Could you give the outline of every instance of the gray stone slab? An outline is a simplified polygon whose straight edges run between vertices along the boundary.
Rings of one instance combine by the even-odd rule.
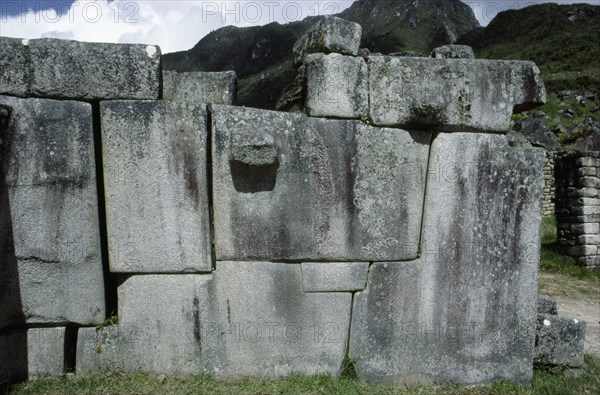
[[[437,131],[452,132],[461,132],[470,131],[500,133],[508,131],[514,109],[532,108],[543,103],[545,99],[545,91],[537,66],[530,62],[451,59],[399,58],[382,56],[369,58],[370,115],[375,125],[414,128],[432,128]]]
[[[23,380],[30,380],[48,377],[55,377],[64,374],[65,328],[33,328],[31,329],[22,329],[0,334],[0,383]]]
[[[33,73],[31,84],[32,95],[46,97],[89,100],[102,99],[142,99],[155,100],[160,98],[160,64],[161,52],[159,47],[152,45],[92,43],[46,38],[29,41]]]
[[[325,294],[304,293],[302,289],[302,277],[300,265],[262,262],[217,262],[217,269],[214,274],[217,296],[210,307],[215,310],[213,321],[208,323],[211,330],[206,331],[207,343],[217,343],[218,354],[210,357],[214,374],[226,377],[278,377],[293,374],[311,375],[320,374],[338,375],[345,355],[349,327],[352,295],[348,293]]]
[[[307,57],[306,64],[306,99],[305,108],[310,116],[319,117],[330,117],[354,119],[365,118],[368,114],[368,65],[362,57],[352,57],[335,54],[326,55],[322,54],[312,54]]]
[[[557,305],[556,301],[553,297],[542,295],[538,295],[537,314],[543,314],[558,315]]]
[[[28,96],[30,89],[30,83],[32,76],[28,40],[8,37],[0,37],[0,94],[5,94],[19,96]]]
[[[326,120],[285,113],[225,106],[214,106],[212,117],[214,138],[213,151],[213,192],[215,227],[215,244],[217,260],[365,261],[413,259],[417,258],[430,134],[425,132],[408,132],[396,129],[374,128],[356,121]],[[232,158],[236,148],[257,152],[277,150],[277,158],[268,165],[252,165]]]
[[[359,24],[352,22],[333,16],[324,16],[309,29],[295,44],[293,49],[296,65],[300,65],[305,60],[306,56],[312,53],[336,53],[356,56],[359,50],[362,37],[362,28]]]
[[[218,72],[186,72],[166,71],[163,71],[163,100],[182,101],[203,103],[226,104],[233,104],[237,97],[237,78],[234,71]]]
[[[103,155],[106,201],[107,229],[111,272],[153,273],[212,271],[209,211],[208,207],[206,171],[207,131],[207,116],[206,107],[200,104],[160,101],[109,101],[101,103]]]
[[[583,365],[584,359],[584,344],[586,328],[586,322],[575,319],[546,314],[538,314],[537,319],[534,362],[549,365],[562,365],[572,367],[579,367]]]
[[[365,289],[369,266],[369,262],[305,262],[301,264],[303,287],[304,292],[340,292],[361,291]]]
[[[12,293],[11,302],[0,302],[0,311],[10,317],[0,323],[0,328],[13,323],[57,323],[98,324],[104,320],[104,290],[100,246],[96,179],[91,105],[79,102],[0,97],[0,104],[11,108],[12,112],[8,126],[1,134],[2,168],[0,174],[3,192],[0,197],[0,216],[2,247],[2,281],[5,292]]]
[[[506,139],[500,136],[463,133],[439,134],[433,143],[430,161],[420,259],[414,262],[373,264],[369,274],[367,290],[355,296],[350,344],[350,357],[356,358],[359,378],[376,384],[487,383],[500,378],[527,383],[532,376],[539,256],[544,150],[528,148],[510,148]]]
[[[205,370],[202,364],[202,325],[209,321],[207,309],[212,300],[211,275],[139,275],[128,278],[118,289],[119,312],[119,322],[117,326],[107,327],[97,332],[95,328],[80,329],[78,336],[76,374],[85,375],[110,371],[131,372],[143,371],[158,374],[181,375],[198,373]]]
[[[435,48],[432,52],[431,57],[440,59],[444,58],[449,59],[474,59],[475,55],[473,50],[470,46],[462,45],[446,45],[439,47]]]

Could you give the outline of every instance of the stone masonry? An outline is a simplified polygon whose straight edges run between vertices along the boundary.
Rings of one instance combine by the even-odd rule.
[[[600,152],[562,152],[556,159],[555,175],[556,183],[556,209],[558,233],[558,242],[563,253],[576,259],[579,265],[596,270],[600,270]]]
[[[555,215],[556,211],[555,206],[556,195],[555,176],[555,153],[551,151],[546,151],[546,162],[543,170],[545,183],[544,187],[543,206],[543,216],[551,216]]]
[[[396,385],[489,383],[498,378],[528,383],[532,376],[536,328],[537,280],[542,210],[544,150],[510,145],[506,135],[511,114],[545,102],[545,89],[536,65],[530,62],[476,60],[439,51],[441,59],[357,55],[362,27],[336,18],[325,18],[295,44],[296,60],[306,71],[305,115],[236,107],[234,73],[163,73],[158,46],[90,44],[59,40],[0,40],[0,383],[70,372],[82,375],[119,371],[175,375],[205,372],[223,378],[327,374],[340,375],[346,357],[355,360],[358,377],[370,383]],[[597,188],[597,156],[581,158],[583,192]],[[597,221],[577,229],[587,247],[597,240]],[[584,208],[571,214],[578,218],[597,208],[597,195],[581,197]],[[114,73],[107,77],[102,62]]]

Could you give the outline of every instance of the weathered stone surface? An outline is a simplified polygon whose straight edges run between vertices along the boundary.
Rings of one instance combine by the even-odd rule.
[[[550,365],[563,365],[573,367],[578,367],[584,364],[584,344],[586,325],[585,321],[546,314],[538,314],[536,332],[535,351],[534,362]]]
[[[0,94],[6,94],[18,96],[27,96],[29,92],[29,87],[31,79],[30,56],[28,44],[28,40],[5,37],[0,37]]]
[[[0,334],[0,383],[57,376],[63,375],[64,370],[65,328],[34,328],[30,329],[21,329]]]
[[[303,287],[304,292],[337,292],[360,291],[365,289],[369,266],[368,262],[306,262],[301,264]]]
[[[543,92],[543,97],[545,101],[545,90],[536,65],[530,62],[494,61],[484,60],[404,58],[384,57],[369,57],[370,116],[376,125],[418,128],[432,128],[439,131],[454,132],[474,131],[485,132],[504,132],[508,131],[513,109],[530,104],[527,108],[543,102],[537,102],[539,92]]]
[[[106,216],[111,272],[152,273],[210,271],[212,267],[206,172],[207,130],[207,114],[205,106],[199,104],[162,101],[156,102],[110,101],[101,103],[104,175],[106,190]]]
[[[220,72],[187,72],[163,71],[163,99],[168,100],[204,103],[225,104],[233,104],[237,97],[237,78],[234,71]]]
[[[29,41],[33,74],[31,84],[31,93],[36,96],[90,100],[97,99],[158,99],[160,94],[160,62],[161,52],[158,46],[134,44],[85,43],[76,41],[44,38]]]
[[[303,293],[301,264],[247,262],[218,262],[216,271],[211,275],[143,275],[130,277],[119,289],[119,325],[99,330],[83,329],[78,332],[77,373],[83,375],[112,370],[131,372],[136,371],[170,374],[189,374],[205,371],[223,377],[273,377],[291,374],[339,374],[346,349],[352,298],[351,293]]]
[[[359,119],[368,115],[368,68],[364,58],[344,56],[337,54],[326,55],[322,54],[311,54],[306,59],[307,70],[306,101],[305,106],[309,116],[322,117],[330,117]]]
[[[213,321],[208,323],[210,330],[205,332],[206,344],[220,343],[218,355],[210,356],[213,372],[219,376],[234,377],[273,377],[289,375],[293,373],[306,375],[323,374],[338,375],[346,350],[352,298],[351,293],[303,293],[301,265],[263,262],[217,262],[217,268],[214,273],[217,296],[210,308],[216,308]]]
[[[79,102],[0,97],[0,105],[12,108],[8,128],[0,132],[0,188],[0,255],[1,283],[0,314],[5,318],[0,321],[0,329],[11,324],[36,323],[58,323],[99,324],[104,320],[104,289],[100,248],[97,195],[91,105]]]
[[[300,115],[226,106],[214,106],[212,116],[214,136],[213,159],[215,242],[217,260],[262,260],[335,261],[404,260],[416,258],[419,244],[426,166],[430,133],[374,128],[356,121],[339,121],[310,118]],[[231,153],[238,147],[259,147],[267,144],[277,147],[278,158],[273,164],[253,166],[234,160]]]
[[[537,314],[543,314],[558,315],[557,304],[554,298],[547,296],[543,295],[538,296]]]
[[[462,45],[446,45],[433,49],[431,56],[432,58],[443,59],[441,58],[452,59],[474,59],[475,55],[473,50],[470,46]]]
[[[362,28],[359,24],[347,21],[337,17],[331,16],[324,16],[303,36],[296,42],[293,49],[295,58],[296,65],[300,65],[305,60],[306,56],[312,53],[336,53],[356,56],[359,50],[362,37]]]
[[[491,135],[457,133],[441,134],[434,140],[430,159],[422,243],[421,258],[415,262],[375,263],[370,270],[367,291],[355,295],[349,356],[356,358],[359,377],[369,382],[382,384],[455,383],[482,383],[501,378],[523,382],[531,380],[537,294],[537,272],[539,256],[544,151],[540,149],[510,148],[504,137]]]
[[[79,329],[76,368],[78,374],[84,375],[110,371],[136,372],[141,371],[159,374],[192,374],[206,370],[202,364],[203,351],[202,326],[209,321],[208,308],[214,296],[210,293],[211,275],[140,275],[129,278],[118,288],[119,316],[118,326],[107,327],[97,332],[95,328]]]

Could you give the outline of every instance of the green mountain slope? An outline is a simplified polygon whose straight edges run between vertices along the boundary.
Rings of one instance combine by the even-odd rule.
[[[554,91],[565,89],[587,89],[600,93],[600,6],[581,4],[567,5],[543,4],[499,13],[487,27],[475,29],[460,38],[459,42],[473,47],[477,57],[493,59],[509,59],[532,60],[539,65],[549,90]]]

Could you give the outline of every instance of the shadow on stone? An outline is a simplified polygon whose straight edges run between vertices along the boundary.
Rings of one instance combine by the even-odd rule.
[[[0,144],[0,393],[4,393],[8,388],[10,384],[27,379],[28,375],[27,344],[27,331],[22,329],[25,325],[25,317],[22,306],[19,282],[18,264],[15,251],[9,194],[5,180],[4,161],[7,157],[6,152],[10,147]],[[3,105],[0,109],[0,136],[4,135],[4,131],[8,125],[9,109]],[[0,139],[6,144],[7,139]],[[14,330],[21,327],[21,330]]]
[[[273,163],[265,165],[252,165],[235,160],[231,160],[230,165],[233,183],[236,191],[242,193],[253,193],[273,191],[276,185],[277,173],[279,166],[278,159]]]

